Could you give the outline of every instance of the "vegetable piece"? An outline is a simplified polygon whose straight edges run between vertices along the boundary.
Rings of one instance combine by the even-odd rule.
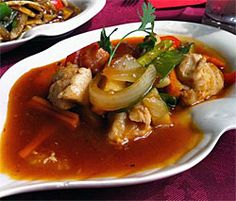
[[[171,40],[173,43],[173,47],[175,48],[179,48],[181,44],[181,41],[177,38],[173,36],[164,36],[160,37],[161,39],[162,40]]]
[[[6,28],[0,25],[0,41],[6,41],[10,39],[10,34]]]
[[[177,98],[166,93],[159,93],[161,98],[162,98],[162,99],[168,106],[172,108],[176,107],[177,103]]]
[[[169,85],[170,84],[170,80],[169,76],[167,76],[159,80],[155,86],[157,87],[155,88],[163,88]]]
[[[0,20],[2,20],[6,17],[10,17],[12,10],[6,3],[2,2],[1,4],[0,2]]]
[[[156,88],[153,88],[144,98],[142,101],[144,105],[145,106],[147,107],[151,114],[151,119],[152,123],[154,126],[165,125],[170,125],[171,123],[171,121],[168,107],[167,106],[160,96]]]
[[[16,27],[16,22],[17,22],[16,18],[18,13],[18,11],[12,11],[10,16],[5,20],[5,19],[0,22],[0,26],[1,25],[6,28],[10,30],[15,27]]]
[[[90,98],[90,102],[97,108],[106,111],[114,111],[126,108],[138,102],[141,98],[146,95],[152,86],[156,78],[156,70],[154,66],[150,65],[139,79],[131,85],[120,91],[116,93],[112,94],[106,92],[98,87],[99,82],[101,79],[101,75],[98,74],[93,80],[90,85],[89,90]]]
[[[170,50],[172,51],[168,51],[164,52],[161,54],[155,59],[151,62],[155,65],[157,71],[161,76],[161,78],[163,78],[167,76],[175,67],[176,66],[183,60],[184,55],[177,50]]]
[[[64,8],[64,4],[63,4],[62,0],[51,0],[51,3],[54,5],[57,10],[62,10]]]
[[[128,33],[123,36],[115,47],[110,53],[110,57],[108,62],[108,66],[110,66],[112,60],[115,55],[116,52],[119,46],[126,37],[131,34],[138,31],[143,31],[149,34],[153,34],[154,25],[155,15],[154,16],[155,9],[152,5],[151,3],[146,4],[145,2],[142,7],[142,11],[143,13],[142,17],[139,13],[140,21],[141,19],[141,24],[139,28],[132,31]],[[147,27],[147,26],[150,22],[151,26],[152,27]]]
[[[12,6],[13,9],[19,11],[24,14],[28,15],[30,17],[34,18],[36,15],[34,12],[27,8],[22,6]]]
[[[236,71],[229,73],[225,73],[223,74],[224,78],[224,81],[225,85],[231,85],[236,83]]]
[[[75,128],[79,125],[79,115],[69,111],[63,111],[54,109],[48,101],[40,97],[36,96],[34,96],[34,98],[33,96],[29,102],[29,105],[39,110],[56,119],[61,121],[63,123],[70,128],[74,129]]]
[[[103,27],[100,37],[100,41],[98,42],[100,47],[104,49],[106,51],[111,54],[112,52],[112,45],[110,41],[110,37],[114,32],[118,30],[118,28],[114,29],[107,37],[105,29]]]
[[[15,39],[20,36],[20,35],[24,29],[25,26],[28,18],[29,17],[25,14],[19,13],[19,18],[16,23],[16,26],[14,27],[10,33],[11,39]]]
[[[126,88],[126,82],[122,81],[119,81],[110,79],[106,79],[104,82],[103,86],[103,90],[108,92],[113,93],[119,91],[120,91],[125,88]]]
[[[194,53],[194,43],[184,43],[183,45],[182,43],[178,49],[179,52],[183,54],[192,53]]]
[[[134,82],[143,74],[146,69],[139,64],[135,58],[130,55],[128,55],[126,54],[119,58],[113,60],[111,66],[104,68],[103,73],[103,75],[107,77],[107,79],[115,80],[120,81]]]
[[[220,67],[220,69],[224,69],[225,65],[226,65],[224,61],[218,58],[206,55],[202,55],[206,58],[207,62],[208,62],[212,63],[218,67]]]
[[[63,15],[63,19],[66,20],[70,18],[73,14],[73,10],[69,8],[65,7],[62,9]]]
[[[131,82],[135,82],[145,71],[145,69],[146,68],[142,67],[135,69],[124,70],[120,70],[113,68],[109,67],[104,69],[103,74],[104,75],[108,78],[112,80],[120,81]]]
[[[80,51],[79,49],[78,51],[76,51],[66,57],[65,64],[70,62],[70,63],[74,64],[78,64],[79,63],[79,59]]]
[[[55,133],[56,129],[57,128],[53,125],[44,125],[39,131],[35,137],[31,140],[29,144],[28,144],[22,149],[18,152],[18,155],[23,158],[25,158],[31,154],[32,152],[33,151],[38,147],[48,138]]]
[[[176,70],[172,70],[169,75],[170,80],[170,84],[167,87],[167,91],[169,95],[170,93],[170,95],[175,97],[179,97],[181,93],[182,88],[183,90],[183,85],[181,84],[177,78],[175,71]]]
[[[155,45],[157,41],[157,39],[154,33],[150,33],[147,37],[146,35],[143,42],[139,44],[139,48],[141,49],[143,53],[145,53],[149,51],[154,48]]]
[[[150,64],[153,60],[154,59],[163,52],[168,50],[172,45],[172,41],[170,40],[165,40],[161,42],[155,46],[154,47],[153,49],[143,55],[139,58],[137,60],[142,66],[146,66]]]

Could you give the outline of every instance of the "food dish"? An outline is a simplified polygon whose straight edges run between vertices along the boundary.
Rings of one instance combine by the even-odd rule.
[[[7,52],[38,36],[57,36],[68,32],[78,27],[83,24],[89,20],[99,12],[104,6],[106,2],[105,0],[98,1],[96,0],[95,1],[91,0],[83,0],[79,1],[75,0],[69,0],[70,4],[71,3],[82,10],[81,11],[80,14],[76,15],[73,17],[63,22],[57,23],[48,24],[44,24],[39,26],[37,26],[21,34],[19,38],[16,40],[9,41],[3,42],[0,43],[0,49],[1,53]]]
[[[222,133],[225,129],[236,127],[233,124],[233,120],[235,120],[235,111],[231,110],[226,112],[229,116],[226,117],[229,122],[232,117],[232,124],[226,126],[219,123],[219,130],[211,136],[212,133],[206,132],[202,141],[192,152],[190,152],[183,158],[171,167],[143,172],[139,172],[133,175],[117,179],[113,178],[106,178],[81,181],[70,181],[69,183],[70,187],[83,185],[92,187],[93,186],[104,186],[111,185],[109,186],[132,184],[141,182],[150,181],[154,179],[161,178],[175,174],[191,167],[202,159],[208,154]],[[235,42],[235,36],[226,32],[200,25],[190,23],[178,22],[158,22],[156,25],[157,32],[161,34],[181,34],[191,36],[189,33],[187,34],[182,31],[187,30],[191,30],[194,26],[198,27],[198,31],[191,32],[192,36],[206,42],[212,46],[221,50],[220,45],[221,41],[214,45],[214,41],[210,39],[208,35],[202,35],[207,32],[213,34],[215,40],[225,34],[227,35],[226,44],[224,47],[225,56],[232,66],[234,66],[236,62],[232,52],[230,51],[233,46],[232,42]],[[59,48],[63,46],[66,52],[61,53],[54,58],[48,58],[47,62],[41,61],[35,66],[28,63],[23,71],[18,74],[17,77],[13,78],[11,73],[11,69],[6,73],[1,82],[5,82],[6,89],[3,92],[4,102],[1,102],[1,108],[5,108],[4,114],[6,114],[7,100],[8,94],[11,87],[15,80],[21,75],[33,67],[42,66],[57,61],[78,49],[79,49],[99,39],[99,31],[94,31],[69,39],[58,44],[55,48]],[[118,38],[128,31],[139,25],[137,24],[119,26],[119,31],[112,37]],[[171,24],[176,27],[176,32],[168,31],[168,26],[165,24]],[[42,183],[37,186],[46,186],[55,185],[56,183],[51,182]],[[38,56],[42,56],[46,58],[47,51],[34,56],[33,60]],[[14,67],[13,66],[14,71],[20,70],[17,66],[24,64],[24,60]],[[225,102],[229,105],[233,103],[230,97]],[[78,45],[76,49],[69,45],[76,42]],[[233,89],[228,96],[234,96],[235,92]],[[191,158],[199,152],[204,154]],[[222,101],[216,103],[220,107],[222,107]],[[77,42],[78,38],[84,42],[83,44]],[[3,115],[2,126],[3,126],[5,118]],[[197,124],[205,131],[201,124]],[[91,36],[95,36],[91,42]],[[227,44],[227,40],[232,41]],[[208,110],[209,115],[212,110]],[[7,83],[6,80],[6,75],[8,79]],[[8,80],[10,76],[12,80]],[[13,183],[17,185],[17,181]],[[29,62],[26,58],[26,63]],[[200,37],[195,34],[201,35]],[[204,146],[206,143],[208,146]],[[0,181],[4,181],[4,178]],[[62,181],[61,184],[65,184]],[[111,31],[112,29],[107,30]],[[199,105],[200,109],[201,105]]]
[[[26,1],[8,1],[0,2],[0,9],[2,14],[0,17],[0,42],[4,42],[13,40],[17,40],[22,34],[22,33],[26,32],[34,27],[41,25],[65,21],[79,14],[80,12],[80,8],[72,4],[66,0],[62,1],[63,0],[49,1],[33,1],[35,2],[24,0]]]

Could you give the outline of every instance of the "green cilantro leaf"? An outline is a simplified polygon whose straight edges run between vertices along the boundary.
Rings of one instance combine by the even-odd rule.
[[[102,48],[111,54],[112,52],[112,45],[110,41],[110,36],[119,28],[114,29],[110,34],[110,35],[107,36],[105,29],[103,27],[100,37],[100,41],[98,42],[100,47]]]
[[[141,27],[140,25],[139,30],[145,30],[148,23],[153,23],[155,19],[155,14],[154,16],[155,9],[152,5],[151,3],[146,4],[144,3],[142,7],[143,16],[142,17],[139,12],[139,15],[139,16],[141,20]]]

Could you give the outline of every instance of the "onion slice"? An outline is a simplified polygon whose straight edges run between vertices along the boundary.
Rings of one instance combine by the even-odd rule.
[[[89,89],[90,102],[98,109],[100,109],[104,111],[114,111],[126,108],[136,103],[143,97],[147,94],[152,87],[153,84],[156,79],[157,75],[156,69],[154,65],[149,65],[148,67],[141,77],[135,82],[131,85],[122,90],[117,92],[113,94],[106,92],[100,88],[98,86],[99,82],[101,79],[101,75],[97,74],[90,84]]]

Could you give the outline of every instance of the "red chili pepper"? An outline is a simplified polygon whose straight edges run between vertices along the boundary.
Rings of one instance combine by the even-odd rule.
[[[231,85],[236,83],[236,71],[229,73],[225,73],[223,74],[224,76],[225,85]]]
[[[162,40],[172,40],[173,42],[173,46],[174,48],[178,48],[181,44],[181,41],[175,37],[173,36],[164,36],[160,37],[161,39]]]
[[[61,10],[62,9],[65,7],[62,1],[63,0],[51,0],[52,4],[54,5],[57,10]]]
[[[66,59],[65,63],[69,62],[73,64],[78,64],[79,62],[79,58],[80,50],[77,51],[67,56]]]

